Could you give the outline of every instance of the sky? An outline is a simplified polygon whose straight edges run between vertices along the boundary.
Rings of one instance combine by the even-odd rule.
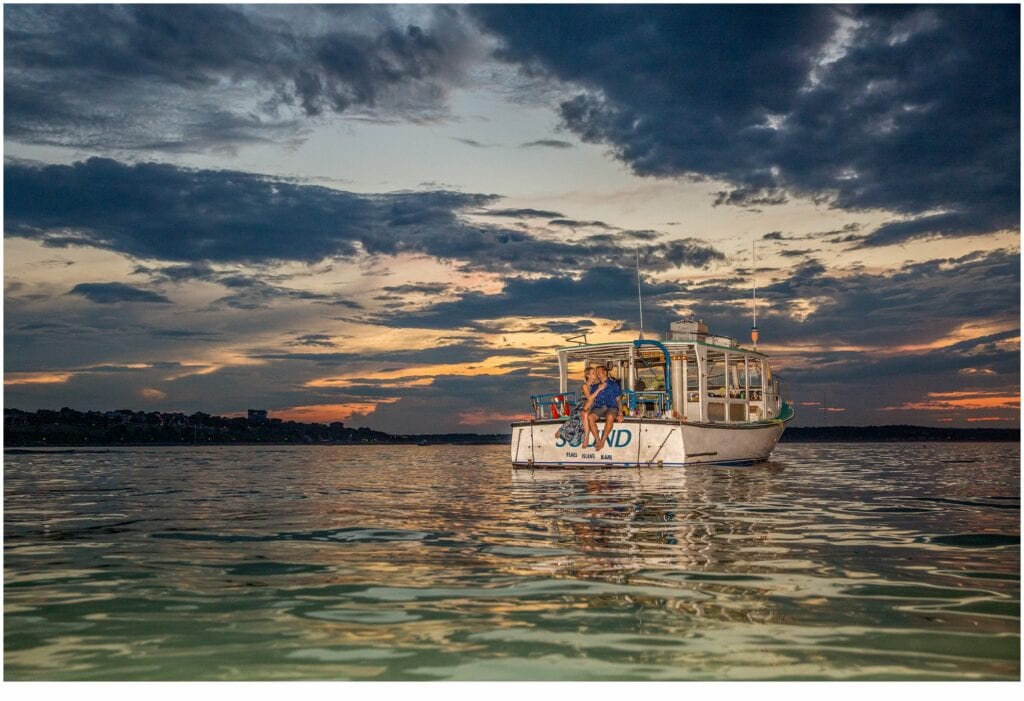
[[[395,433],[500,432],[530,412],[529,394],[557,390],[556,348],[581,331],[595,341],[630,340],[639,332],[635,261],[639,254],[647,338],[690,314],[748,345],[754,283],[758,288],[759,349],[767,352],[802,425],[1020,426],[1020,6],[632,5],[201,5],[4,5],[4,406],[22,409],[136,410],[237,415],[258,407],[279,418],[363,426]]]

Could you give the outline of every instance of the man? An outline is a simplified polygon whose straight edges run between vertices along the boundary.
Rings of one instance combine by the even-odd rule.
[[[621,389],[617,381],[610,377],[606,367],[599,365],[597,369],[599,386],[602,386],[595,399],[587,418],[592,432],[596,436],[598,436],[597,423],[599,419],[603,419],[605,423],[604,433],[597,439],[595,446],[596,451],[603,449],[613,422],[622,422],[622,417],[620,407]]]

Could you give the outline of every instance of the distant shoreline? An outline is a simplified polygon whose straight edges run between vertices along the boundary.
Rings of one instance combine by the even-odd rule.
[[[392,434],[363,427],[351,428],[338,421],[328,424],[295,422],[269,417],[265,411],[251,411],[249,418],[216,416],[198,412],[192,414],[122,410],[107,412],[92,411],[82,412],[65,407],[59,411],[45,410],[26,412],[10,407],[4,410],[4,449],[53,448],[105,448],[125,446],[268,445],[509,445],[511,432],[489,434],[467,433]],[[886,425],[878,426],[787,427],[780,442],[796,443],[931,442],[1020,442],[1020,428],[959,428]]]
[[[928,427],[901,425],[878,426],[788,427],[780,439],[780,443],[820,443],[907,442],[1020,442],[1020,428],[958,428]]]
[[[292,445],[333,446],[353,445],[372,446],[405,445],[417,446],[490,445],[509,445],[510,437],[504,434],[425,434],[399,436],[375,432],[369,437],[344,440],[302,440],[289,435],[278,438],[247,439],[228,435],[207,436],[208,440],[126,440],[117,442],[97,440],[76,440],[67,434],[50,436],[35,435],[36,440],[25,440],[28,436],[14,434],[9,429],[5,431],[4,454],[50,453],[74,450],[74,452],[100,452],[111,448],[128,447],[269,446],[276,447]],[[972,429],[896,426],[841,427],[799,427],[787,428],[779,443],[978,443],[987,442],[1020,443],[1020,429]]]

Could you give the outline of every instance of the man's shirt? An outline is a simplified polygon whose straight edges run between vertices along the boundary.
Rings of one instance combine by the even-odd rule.
[[[618,408],[618,399],[621,394],[621,389],[617,381],[609,377],[605,388],[596,396],[593,406],[596,408],[606,407],[613,408]]]

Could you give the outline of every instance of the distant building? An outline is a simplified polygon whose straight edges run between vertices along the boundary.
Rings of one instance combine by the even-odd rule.
[[[258,424],[266,423],[268,420],[268,410],[262,409],[248,409],[248,422]]]
[[[134,415],[133,411],[126,409],[120,409],[122,410],[109,411],[105,413],[105,417],[108,421],[123,424],[127,424],[131,422]]]

